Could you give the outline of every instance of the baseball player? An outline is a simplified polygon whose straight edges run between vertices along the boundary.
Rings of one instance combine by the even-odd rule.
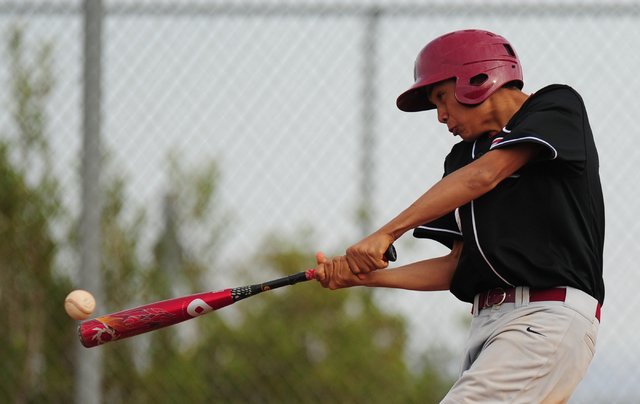
[[[468,30],[449,33],[430,42],[420,52],[415,63],[415,83],[396,100],[402,111],[436,110],[438,121],[446,125],[450,133],[462,139],[445,159],[443,178],[390,222],[346,251],[346,255],[329,259],[319,252],[315,278],[330,289],[358,286],[389,287],[423,291],[449,290],[459,299],[472,305],[473,320],[459,378],[441,403],[565,403],[584,376],[594,354],[604,290],[602,275],[604,232],[604,205],[600,181],[598,156],[583,100],[575,90],[565,85],[550,85],[530,95],[523,93],[523,73],[516,52],[505,38],[486,31]],[[387,270],[383,255],[389,245],[410,229],[416,237],[436,240],[452,249],[448,255]]]

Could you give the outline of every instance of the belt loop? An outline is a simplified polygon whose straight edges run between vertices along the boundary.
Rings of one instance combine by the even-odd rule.
[[[520,292],[521,296],[521,306],[525,306],[529,305],[530,301],[530,289],[527,285],[522,287],[517,288],[522,290]],[[517,303],[515,307],[518,307]]]
[[[472,311],[473,317],[477,317],[479,313],[480,301],[480,294],[476,294],[474,298],[474,303],[472,309],[474,310]]]
[[[523,287],[516,287],[514,291],[514,298],[515,308],[520,308],[523,304]]]

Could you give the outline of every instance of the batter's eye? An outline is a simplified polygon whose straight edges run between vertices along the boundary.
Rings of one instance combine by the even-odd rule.
[[[481,74],[479,74],[471,78],[469,82],[470,85],[478,86],[482,84],[488,79],[488,75],[483,73]]]

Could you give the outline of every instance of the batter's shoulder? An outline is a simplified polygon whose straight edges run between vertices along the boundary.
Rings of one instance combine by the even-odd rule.
[[[541,113],[545,114],[552,113],[559,113],[566,116],[572,116],[577,118],[585,116],[586,109],[582,98],[578,92],[570,86],[563,84],[553,84],[545,87],[532,94],[523,105],[521,109],[515,114],[511,121],[507,126],[511,128],[526,119],[536,116]]]
[[[576,104],[583,105],[583,100],[580,94],[575,89],[568,85],[564,84],[551,84],[533,93],[529,100],[534,103],[569,104]]]

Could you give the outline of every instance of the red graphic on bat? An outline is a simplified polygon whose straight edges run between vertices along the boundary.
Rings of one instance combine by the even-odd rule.
[[[119,331],[123,331],[128,329],[141,328],[153,328],[165,326],[170,324],[172,319],[175,315],[161,308],[151,308],[147,309],[136,309],[123,313],[119,313],[95,319]]]

